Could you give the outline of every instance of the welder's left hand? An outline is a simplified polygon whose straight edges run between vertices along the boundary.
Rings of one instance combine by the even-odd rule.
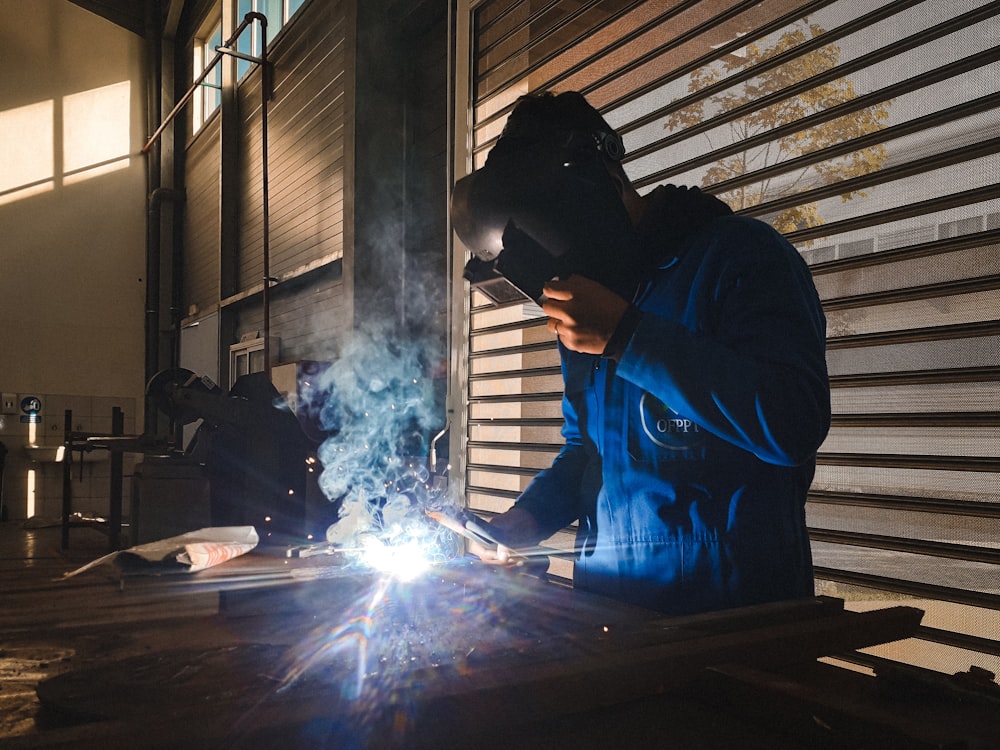
[[[608,342],[629,306],[625,300],[599,283],[582,276],[574,275],[565,280],[554,280],[547,283],[542,291],[547,299],[542,303],[542,310],[549,318],[547,328],[557,335],[565,346],[574,351],[591,354],[602,354]]]
[[[511,545],[530,546],[536,544],[540,535],[534,517],[528,512],[515,506],[504,513],[494,517],[488,525]],[[488,548],[473,541],[468,541],[468,550],[487,565],[512,566],[523,564],[526,558],[515,548],[501,544],[494,548]]]
[[[476,557],[482,562],[488,565],[506,567],[513,567],[523,564],[524,557],[517,554],[517,552],[503,545],[499,545],[495,548],[488,548],[472,540],[467,542],[469,552]]]

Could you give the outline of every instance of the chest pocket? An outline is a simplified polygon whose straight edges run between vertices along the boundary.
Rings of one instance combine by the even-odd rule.
[[[644,464],[657,464],[665,462],[697,460],[703,458],[708,435],[698,424],[678,413],[651,394],[644,391],[639,395],[630,399],[628,419],[628,451],[633,461]]]

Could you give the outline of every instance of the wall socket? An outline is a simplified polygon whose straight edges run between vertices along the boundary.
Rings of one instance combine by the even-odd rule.
[[[0,397],[0,413],[7,415],[12,415],[17,413],[17,394],[9,393],[2,393],[2,397]]]

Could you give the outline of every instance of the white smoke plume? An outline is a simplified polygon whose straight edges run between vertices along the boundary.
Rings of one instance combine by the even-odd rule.
[[[429,527],[423,510],[445,504],[442,490],[434,486],[428,463],[428,438],[442,429],[442,415],[435,405],[434,386],[430,378],[426,347],[418,338],[402,341],[380,334],[358,330],[322,377],[320,390],[327,396],[321,414],[321,423],[328,436],[317,454],[324,468],[318,484],[328,499],[339,504],[339,520],[328,528],[327,541],[340,546],[355,546],[362,535],[373,534],[388,542],[417,534]]]

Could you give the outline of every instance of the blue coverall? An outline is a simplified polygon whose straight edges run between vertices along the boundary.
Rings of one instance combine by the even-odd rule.
[[[563,403],[565,445],[551,466],[536,475],[516,504],[531,513],[546,536],[578,519],[575,586],[671,614],[700,612],[813,595],[812,563],[804,516],[806,494],[815,470],[815,455],[829,428],[830,402],[825,356],[825,319],[808,267],[795,249],[767,223],[733,215],[713,216],[677,241],[676,221],[657,220],[667,196],[654,191],[638,234],[659,258],[639,287],[634,303],[643,314],[619,361],[559,348],[565,387]]]

